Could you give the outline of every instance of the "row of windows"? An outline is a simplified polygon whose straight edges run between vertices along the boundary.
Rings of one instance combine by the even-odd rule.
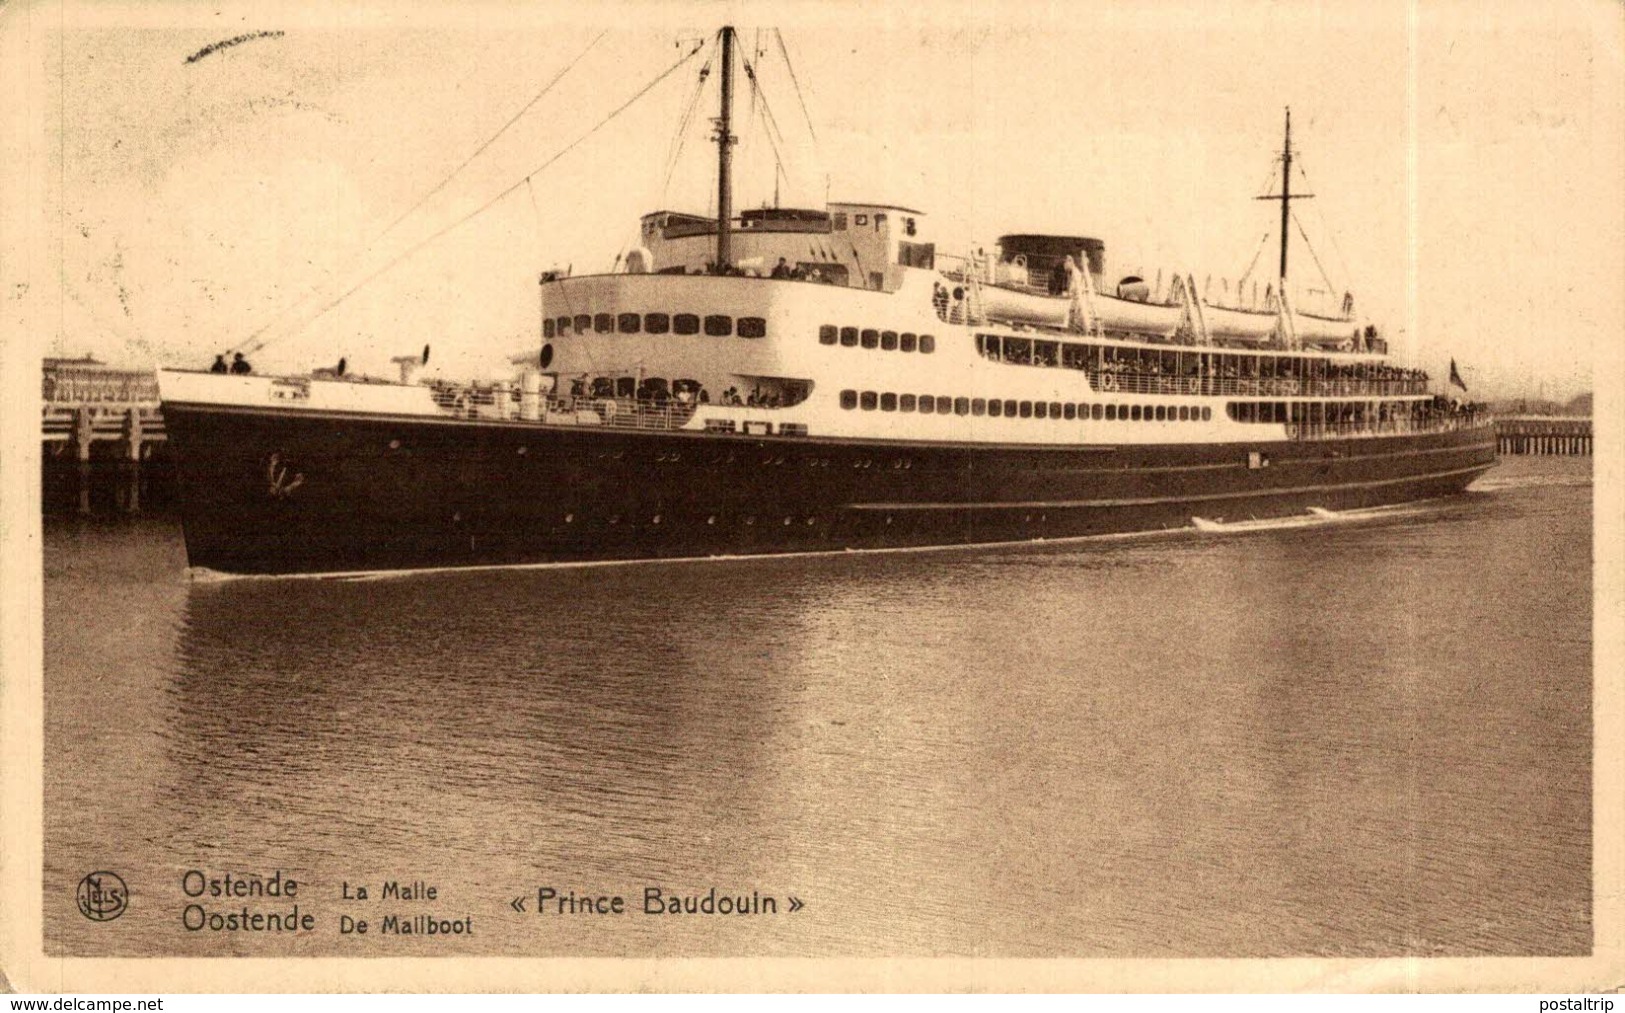
[[[1074,420],[1137,421],[1209,421],[1212,417],[1212,407],[1181,405],[1127,405],[971,398],[842,390],[839,398],[842,409],[853,409],[979,416]]]
[[[899,333],[891,330],[861,329],[854,327],[837,327],[833,325],[822,325],[819,331],[819,340],[821,344],[907,352],[933,353],[935,349],[935,337],[930,334]]]
[[[759,317],[742,317],[737,320],[727,315],[711,315],[650,313],[641,315],[636,313],[598,313],[543,319],[543,337],[548,339],[576,334],[598,333],[695,335],[702,331],[709,336],[725,337],[735,335],[745,338],[763,338],[766,332],[766,320]]]

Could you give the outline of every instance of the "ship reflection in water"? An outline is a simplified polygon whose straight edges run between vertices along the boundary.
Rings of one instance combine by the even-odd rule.
[[[1200,535],[1006,550],[427,575],[351,581],[178,582],[179,534],[167,526],[47,532],[46,927],[52,953],[1198,956],[1588,953],[1590,946],[1590,486],[1584,461],[1509,461],[1485,480],[1495,490],[1365,523],[1224,537]],[[289,874],[324,927],[318,933],[265,939],[182,930],[179,880],[188,868]],[[472,919],[474,934],[456,941],[339,937],[342,889],[389,879],[436,884],[440,900],[398,912]],[[644,916],[645,889],[778,897],[776,917]],[[87,868],[119,870],[137,899],[114,929],[83,920],[72,909],[73,885]],[[630,915],[521,916],[509,901],[539,888],[625,896]],[[89,587],[112,580],[126,593],[86,600]]]

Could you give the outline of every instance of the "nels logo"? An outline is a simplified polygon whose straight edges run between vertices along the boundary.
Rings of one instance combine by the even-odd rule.
[[[80,881],[76,894],[76,901],[80,913],[89,920],[101,922],[114,920],[123,914],[128,905],[128,890],[123,880],[115,873],[107,871],[97,871],[87,875]]]
[[[284,499],[288,497],[304,483],[305,477],[295,460],[284,451],[279,450],[270,454],[267,460],[266,474],[269,496],[274,499]]]

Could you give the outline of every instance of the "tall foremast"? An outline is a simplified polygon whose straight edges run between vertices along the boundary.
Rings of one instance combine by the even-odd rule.
[[[731,246],[731,224],[732,202],[731,175],[731,147],[738,140],[731,133],[731,119],[733,82],[732,49],[734,30],[732,26],[724,26],[721,30],[721,100],[715,140],[718,145],[718,225],[715,269],[719,273],[725,273],[732,267]]]

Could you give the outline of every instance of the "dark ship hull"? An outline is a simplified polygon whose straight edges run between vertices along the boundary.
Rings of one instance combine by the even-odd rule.
[[[1089,445],[943,444],[555,426],[535,423],[404,417],[166,403],[165,424],[178,464],[189,566],[232,574],[299,574],[902,548],[1033,541],[1190,527],[1199,520],[1233,522],[1389,505],[1456,494],[1495,463],[1495,430],[1484,426],[1409,435],[1238,443]]]

